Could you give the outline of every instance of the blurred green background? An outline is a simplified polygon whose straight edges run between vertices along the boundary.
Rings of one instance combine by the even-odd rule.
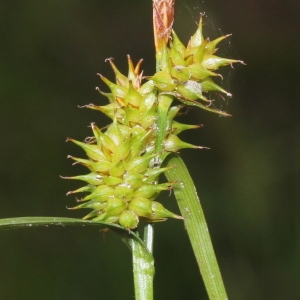
[[[190,123],[205,124],[203,129],[184,135],[185,140],[198,145],[209,146],[211,150],[186,150],[181,153],[195,181],[207,219],[220,266],[230,299],[244,300],[249,299],[300,299],[299,276],[300,252],[299,227],[299,67],[300,2],[296,0],[251,0],[205,1],[187,0],[183,3],[178,0],[176,11],[175,30],[185,42],[195,30],[199,12],[205,10],[209,18],[205,20],[205,32],[213,34],[234,33],[229,42],[224,42],[225,55],[244,60],[248,66],[237,66],[224,78],[224,84],[235,96],[222,107],[234,116],[226,118],[192,108],[185,119]],[[65,207],[74,205],[74,196],[64,197],[67,191],[80,186],[79,182],[62,181],[59,176],[85,173],[80,166],[72,167],[67,154],[83,156],[79,148],[65,141],[67,136],[81,140],[91,133],[89,123],[94,120],[99,127],[107,125],[108,119],[97,112],[76,107],[90,103],[105,105],[106,100],[95,91],[96,86],[104,87],[96,75],[101,73],[113,80],[113,74],[104,58],[113,57],[121,71],[127,72],[126,55],[130,54],[134,62],[143,57],[144,74],[151,75],[155,67],[152,31],[151,0],[97,0],[10,0],[0,0],[0,118],[1,136],[0,159],[0,218],[24,216],[53,216],[82,217],[82,212],[67,211]],[[134,299],[130,253],[114,233],[102,234],[98,229],[74,228],[41,228],[37,229],[0,232],[0,299],[73,299]],[[155,225],[155,256],[156,260],[155,299],[207,299],[205,291],[182,222],[171,220]],[[161,198],[167,207],[178,211],[175,200],[165,193]]]

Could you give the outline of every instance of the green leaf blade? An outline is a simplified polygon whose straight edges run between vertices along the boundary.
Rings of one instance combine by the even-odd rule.
[[[43,227],[54,226],[60,226],[64,227],[69,226],[95,226],[114,229],[122,230],[126,231],[124,228],[118,225],[101,222],[96,222],[78,219],[76,218],[54,217],[15,217],[17,218],[12,218],[0,219],[0,230],[16,229],[25,228]]]
[[[213,247],[204,215],[193,181],[184,163],[178,155],[170,155],[165,162],[168,165],[176,165],[176,167],[168,169],[165,173],[168,180],[171,181],[180,181],[174,185],[174,192],[179,208],[184,219],[186,229],[202,276],[210,300],[226,300],[228,299],[221,275],[217,262]]]

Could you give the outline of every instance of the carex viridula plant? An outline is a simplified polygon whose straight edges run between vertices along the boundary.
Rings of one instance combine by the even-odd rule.
[[[161,191],[170,190],[175,182],[159,182],[160,175],[173,166],[161,167],[162,163],[169,153],[177,152],[184,148],[204,148],[199,146],[195,146],[181,140],[178,136],[181,131],[198,128],[199,126],[178,123],[175,119],[183,105],[190,105],[223,115],[229,115],[212,106],[213,100],[207,96],[207,92],[214,91],[230,96],[228,92],[214,82],[213,77],[222,76],[215,71],[221,67],[241,61],[216,56],[217,45],[228,36],[222,36],[212,41],[203,37],[202,28],[203,24],[201,15],[198,27],[185,47],[172,29],[174,9],[174,1],[153,1],[153,8],[155,45],[156,49],[157,71],[153,76],[145,76],[141,70],[142,59],[135,66],[128,55],[128,74],[124,75],[117,68],[111,58],[107,60],[113,69],[115,76],[115,83],[99,74],[101,80],[107,85],[109,92],[98,91],[108,99],[108,104],[103,106],[91,104],[84,106],[101,112],[111,119],[111,123],[104,128],[98,128],[95,123],[90,124],[93,135],[82,142],[70,138],[66,139],[80,146],[85,151],[87,158],[68,157],[90,169],[88,174],[64,178],[84,181],[88,184],[67,194],[86,193],[84,197],[76,200],[80,203],[72,209],[91,209],[84,219],[118,224],[128,229],[133,229],[137,227],[140,221],[153,222],[162,221],[168,218],[182,219],[182,217],[167,210],[161,203],[156,201]],[[172,105],[173,99],[178,99],[182,104]]]
[[[153,234],[152,222],[157,222],[172,218],[184,220],[184,224],[192,246],[209,298],[216,300],[228,300],[216,259],[202,208],[191,177],[185,165],[178,155],[179,151],[184,148],[204,149],[181,140],[179,136],[182,131],[199,128],[201,126],[178,123],[176,119],[184,106],[194,106],[217,114],[228,116],[226,112],[219,110],[211,97],[211,91],[228,96],[232,95],[217,84],[215,78],[223,79],[217,69],[242,61],[217,56],[217,48],[220,42],[228,36],[223,36],[211,41],[203,36],[202,30],[203,24],[201,15],[197,29],[185,47],[172,29],[174,17],[174,0],[153,0],[153,17],[156,57],[156,74],[146,76],[141,69],[142,59],[135,66],[128,55],[128,72],[125,76],[118,69],[111,58],[107,60],[116,76],[114,82],[99,74],[100,78],[107,87],[106,91],[98,90],[102,96],[107,97],[107,104],[102,106],[87,104],[86,108],[96,110],[108,117],[111,123],[101,129],[95,123],[91,123],[91,136],[82,141],[67,138],[86,152],[86,158],[70,157],[76,163],[88,168],[86,174],[63,178],[84,181],[84,186],[68,193],[72,194],[83,193],[83,196],[77,199],[78,204],[71,209],[89,209],[83,219],[42,217],[16,218],[0,220],[0,228],[6,228],[58,225],[77,225],[104,226],[116,230],[132,251],[135,294],[137,300],[153,300],[154,259],[152,254]],[[158,202],[158,197],[161,192],[173,190],[182,216],[167,210],[168,204]],[[137,228],[141,220],[145,225],[143,241]],[[159,180],[163,173],[168,180]]]

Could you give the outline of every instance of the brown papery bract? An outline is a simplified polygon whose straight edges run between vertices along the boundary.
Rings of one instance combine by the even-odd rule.
[[[160,53],[162,49],[163,45],[167,44],[172,28],[174,20],[174,6],[175,0],[153,0],[153,16],[154,36],[156,53]]]

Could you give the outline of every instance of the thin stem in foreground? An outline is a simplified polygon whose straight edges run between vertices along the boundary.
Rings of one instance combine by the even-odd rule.
[[[134,282],[135,294],[135,300],[153,300],[153,290],[154,266],[154,260],[152,255],[140,242],[133,238],[129,238],[129,243],[131,247],[132,252],[133,264]]]
[[[154,231],[152,223],[144,226],[144,241],[146,249],[144,249],[135,241],[131,239],[134,277],[135,293],[136,299],[143,300],[153,299],[154,260],[152,255],[153,249]],[[156,66],[158,72],[161,57],[161,52],[167,43],[170,35],[174,18],[174,0],[163,1],[159,0],[153,0],[153,18],[154,34],[156,53]],[[157,154],[162,151],[163,145],[163,141],[165,137],[167,120],[167,115],[172,99],[168,96],[159,96],[158,101],[158,133],[155,144],[155,151]]]

